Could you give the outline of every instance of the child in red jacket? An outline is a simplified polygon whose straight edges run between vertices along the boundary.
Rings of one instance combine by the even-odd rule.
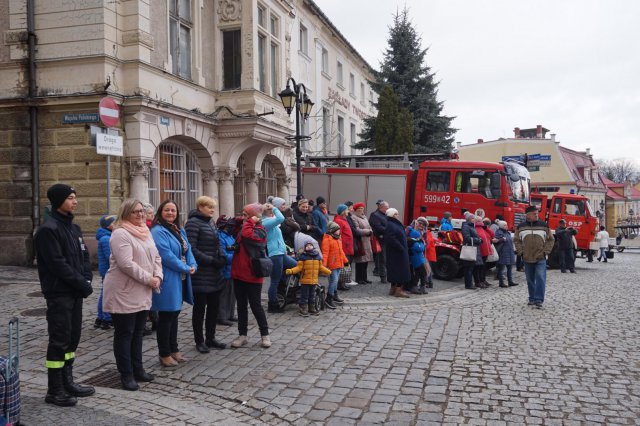
[[[341,306],[344,302],[338,295],[337,290],[340,273],[346,264],[348,264],[348,260],[344,252],[341,239],[341,234],[340,225],[332,221],[327,224],[327,232],[324,234],[322,243],[323,265],[331,271],[325,304],[329,309],[336,309],[336,304]]]

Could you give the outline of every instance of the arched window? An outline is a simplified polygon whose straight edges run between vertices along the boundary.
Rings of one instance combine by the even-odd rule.
[[[196,206],[196,200],[201,193],[201,171],[195,154],[180,144],[169,142],[162,142],[156,151],[156,161],[150,172],[149,185],[149,199],[155,209],[163,200],[172,199],[179,205],[181,224],[186,221],[188,212]]]
[[[259,202],[266,202],[266,198],[270,195],[277,196],[277,189],[278,191],[276,172],[275,168],[272,163],[265,159],[262,164],[261,169],[261,177],[259,181],[258,196],[259,194]]]

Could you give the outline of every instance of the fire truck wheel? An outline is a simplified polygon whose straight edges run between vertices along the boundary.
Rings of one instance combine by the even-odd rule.
[[[457,277],[459,268],[458,261],[452,256],[448,254],[442,254],[437,257],[437,262],[434,269],[434,274],[436,278],[447,281],[453,280]]]

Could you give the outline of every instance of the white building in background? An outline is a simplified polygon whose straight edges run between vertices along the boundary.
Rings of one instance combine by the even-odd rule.
[[[76,186],[82,203],[75,220],[91,235],[101,215],[107,213],[106,197],[110,197],[112,214],[124,198],[133,197],[156,204],[169,197],[176,200],[184,218],[202,193],[218,199],[220,214],[235,215],[246,202],[263,201],[269,193],[291,199],[296,189],[294,144],[285,138],[293,134],[295,121],[285,113],[278,96],[290,76],[304,85],[315,106],[302,132],[312,138],[303,144],[303,155],[352,155],[351,145],[358,140],[364,117],[374,113],[369,80],[373,78],[371,68],[312,0],[125,0],[110,2],[99,0],[33,0],[34,10],[29,9],[27,0],[0,2],[0,156],[10,161],[0,164],[0,223],[0,240],[21,249],[0,255],[0,263],[27,263],[32,256],[30,238],[46,206],[46,187],[59,180]],[[111,157],[110,185],[107,189],[106,156],[96,155],[89,126],[97,126],[98,103],[105,95],[117,100],[121,111],[119,130],[124,139],[124,157]],[[31,48],[27,23],[33,22]]]

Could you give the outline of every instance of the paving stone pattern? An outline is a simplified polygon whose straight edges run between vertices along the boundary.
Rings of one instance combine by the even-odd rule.
[[[99,387],[94,397],[81,399],[75,408],[59,408],[43,403],[47,377],[43,366],[47,340],[45,318],[19,315],[26,310],[44,307],[43,299],[26,295],[38,290],[37,274],[30,268],[0,267],[0,323],[4,325],[13,314],[21,317],[22,351],[21,370],[24,424],[90,424],[94,425],[141,424],[314,424],[342,425],[357,424],[565,424],[639,424],[640,412],[640,253],[619,253],[609,264],[578,262],[578,274],[548,273],[547,301],[542,311],[526,305],[526,284],[522,273],[515,274],[520,287],[465,291],[460,283],[436,283],[436,292],[404,301],[384,296],[387,286],[377,283],[344,294],[349,303],[335,311],[324,311],[319,317],[299,318],[293,306],[284,314],[268,315],[274,346],[262,350],[255,321],[250,322],[249,347],[200,354],[195,350],[190,324],[191,310],[186,306],[180,317],[179,341],[189,361],[174,369],[162,369],[157,362],[157,348],[154,336],[144,338],[145,367],[157,377],[136,392]],[[83,338],[77,353],[75,372],[80,381],[115,368],[112,350],[112,332],[92,328],[97,292],[85,301]],[[236,335],[235,327],[219,327],[218,338],[229,343]],[[6,353],[6,329],[0,330],[0,354]]]

